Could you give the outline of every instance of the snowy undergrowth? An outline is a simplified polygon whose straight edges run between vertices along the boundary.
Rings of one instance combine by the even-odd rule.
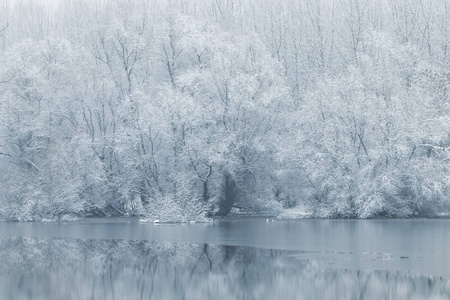
[[[190,199],[190,201],[183,201],[170,195],[166,195],[153,200],[147,208],[142,209],[142,214],[141,218],[144,220],[151,221],[180,223],[184,223],[193,221],[198,222],[206,222],[210,220],[206,216],[206,207],[197,199]]]

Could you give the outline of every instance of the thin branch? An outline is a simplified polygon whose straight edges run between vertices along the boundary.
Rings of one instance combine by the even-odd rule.
[[[3,33],[9,26],[9,22],[1,29],[0,30],[0,34],[4,34]]]

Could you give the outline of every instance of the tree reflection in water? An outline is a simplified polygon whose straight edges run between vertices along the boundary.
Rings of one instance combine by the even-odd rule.
[[[301,260],[293,258],[295,252],[290,251],[270,250],[247,247],[222,246],[145,241],[64,239],[60,238],[21,238],[0,238],[0,299],[273,299],[450,299],[450,279],[428,276],[413,275],[405,272],[381,271],[363,271],[328,268],[318,260]]]

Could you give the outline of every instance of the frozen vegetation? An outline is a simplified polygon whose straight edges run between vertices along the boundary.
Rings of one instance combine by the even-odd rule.
[[[233,211],[294,217],[390,217],[437,216],[449,211],[450,203],[450,106],[449,97],[450,5],[448,1],[396,0],[363,1],[291,0],[196,0],[146,1],[142,0],[64,1],[0,0],[0,220],[33,220],[116,215],[140,215],[149,220],[174,221],[204,220],[210,216],[224,216]]]

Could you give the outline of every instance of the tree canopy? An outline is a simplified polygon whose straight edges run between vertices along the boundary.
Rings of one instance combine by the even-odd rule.
[[[64,1],[3,0],[0,6],[0,218],[16,220],[57,219],[82,216],[137,215],[168,221],[204,220],[205,216],[226,215],[233,211],[277,215],[296,208],[315,217],[381,217],[438,216],[450,208],[449,138],[450,110],[447,91],[450,81],[448,65],[450,6],[446,1],[399,0],[279,1],[231,0],[197,1],[171,0],[154,2],[142,0]]]

